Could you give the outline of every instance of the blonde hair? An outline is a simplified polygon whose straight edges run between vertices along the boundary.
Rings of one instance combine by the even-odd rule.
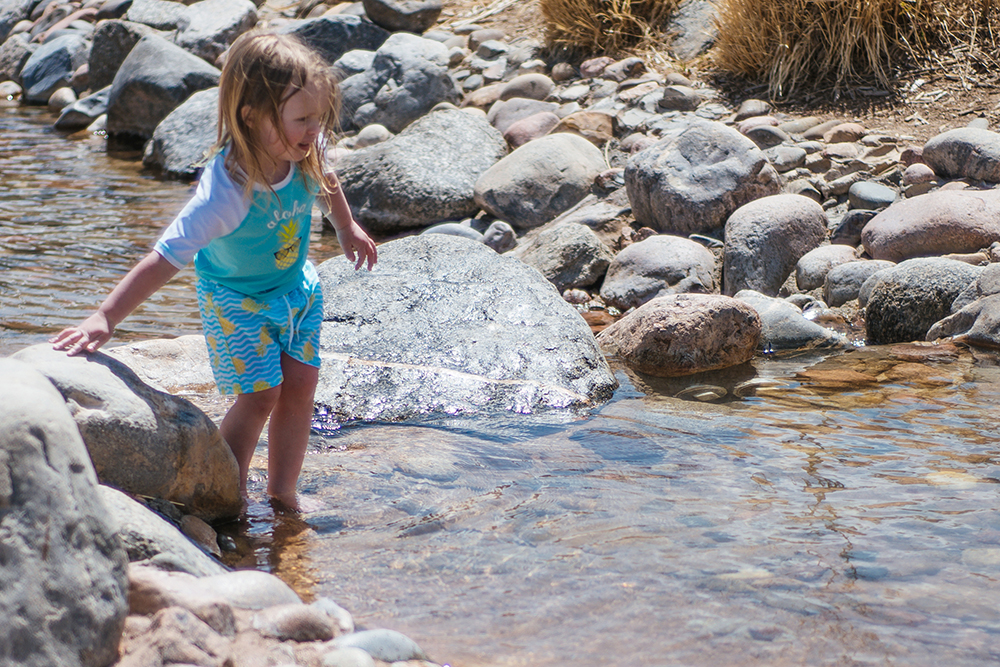
[[[283,141],[287,143],[281,120],[282,108],[289,97],[313,82],[329,95],[330,102],[320,121],[320,133],[312,147],[298,164],[302,177],[324,192],[330,192],[330,186],[325,175],[325,147],[330,144],[337,129],[337,114],[339,110],[339,91],[336,73],[321,56],[292,35],[261,31],[252,31],[242,35],[232,44],[223,67],[220,82],[218,138],[210,153],[216,153],[231,145],[225,164],[231,174],[238,174],[236,166],[241,166],[246,177],[243,184],[248,196],[255,183],[273,190],[266,177],[261,158],[266,152],[258,132],[252,131],[251,122],[268,119]],[[243,108],[249,109],[248,118],[244,117]]]

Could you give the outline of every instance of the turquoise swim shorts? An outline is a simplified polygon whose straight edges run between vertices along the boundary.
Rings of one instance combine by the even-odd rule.
[[[307,262],[301,286],[284,295],[260,301],[204,278],[198,280],[197,291],[202,323],[217,387],[222,394],[239,394],[263,391],[278,385],[283,381],[280,359],[282,351],[302,363],[318,368],[320,364],[319,345],[323,314],[322,293],[314,266]]]

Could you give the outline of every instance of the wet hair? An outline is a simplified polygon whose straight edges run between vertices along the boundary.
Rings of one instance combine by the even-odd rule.
[[[335,71],[319,54],[292,35],[255,30],[240,36],[229,49],[222,71],[220,83],[218,137],[212,155],[231,145],[225,164],[231,174],[238,175],[237,164],[246,176],[243,184],[248,196],[255,183],[271,189],[271,183],[267,182],[261,158],[266,152],[259,133],[252,129],[251,124],[262,119],[268,119],[286,145],[281,116],[283,106],[290,97],[313,82],[329,97],[329,105],[320,120],[320,133],[312,148],[298,164],[302,177],[324,191],[330,190],[324,174],[326,146],[334,144],[332,140],[337,128],[337,114],[339,110],[339,93]],[[243,109],[248,109],[246,119]]]

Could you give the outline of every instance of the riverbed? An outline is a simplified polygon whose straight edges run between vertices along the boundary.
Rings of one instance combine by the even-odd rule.
[[[1000,516],[998,508],[1000,368],[994,353],[951,346],[902,345],[765,357],[729,372],[677,382],[641,377],[610,360],[621,385],[610,402],[589,414],[526,415],[348,426],[313,434],[301,487],[329,508],[304,517],[276,515],[263,500],[263,447],[253,461],[252,504],[246,520],[222,527],[241,547],[233,564],[275,572],[307,599],[329,596],[351,611],[361,627],[390,627],[411,636],[438,662],[459,666],[754,665],[983,665],[1000,659]],[[0,114],[0,355],[40,341],[88,314],[126,270],[144,253],[192,192],[189,184],[161,181],[143,170],[135,155],[108,156],[101,136],[55,133],[47,110],[6,106]],[[119,327],[118,342],[199,332],[189,268]],[[335,235],[316,224],[312,255],[317,262],[337,253]],[[726,390],[723,397],[704,403],[683,390],[696,381]],[[217,419],[226,403],[205,395],[196,399]]]

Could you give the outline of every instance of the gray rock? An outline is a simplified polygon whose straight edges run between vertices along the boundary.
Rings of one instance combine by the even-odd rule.
[[[105,348],[105,353],[126,365],[144,382],[160,390],[175,394],[187,391],[214,391],[215,384],[204,336],[200,333],[169,339],[156,339]]]
[[[63,108],[54,125],[56,129],[66,131],[73,131],[85,128],[91,125],[97,118],[106,113],[110,89],[110,85],[86,97],[82,98]]]
[[[0,578],[0,664],[45,667],[52,665],[103,667],[114,662],[128,607],[125,555],[107,520],[107,512],[96,492],[97,479],[77,427],[58,392],[40,373],[23,363],[0,358],[0,374],[5,379],[0,389],[0,513],[2,520],[2,564]]]
[[[686,236],[695,233],[709,233],[720,229],[730,214],[744,204],[764,196],[778,193],[781,187],[778,175],[765,156],[749,139],[721,123],[695,119],[677,135],[666,138],[630,157],[625,170],[625,183],[636,221],[662,233]]]
[[[962,341],[967,344],[994,349],[1000,348],[1000,294],[992,294],[969,303],[957,312],[937,322],[927,331],[926,340],[931,341],[950,336],[960,336]]]
[[[394,33],[378,48],[371,69],[347,78],[341,85],[345,125],[358,128],[377,122],[396,134],[441,102],[459,102],[461,94],[448,69],[448,49],[441,43],[407,33]]]
[[[358,16],[346,14],[339,14],[311,19],[289,22],[277,28],[278,32],[293,34],[320,53],[329,63],[333,63],[349,52],[355,50],[375,51],[383,45],[390,35],[388,31]]]
[[[723,293],[730,295],[744,289],[756,290],[770,296],[775,296],[802,256],[822,243],[827,238],[826,215],[821,206],[811,199],[798,195],[776,195],[756,200],[741,207],[730,216],[726,223],[723,269]]]
[[[659,107],[668,111],[693,111],[698,108],[702,101],[701,96],[698,91],[687,86],[677,85],[670,85],[664,88],[662,95],[658,103]]]
[[[99,22],[104,20],[117,19],[121,18],[125,14],[132,4],[133,0],[104,0],[99,7],[95,18]]]
[[[331,640],[335,635],[333,619],[318,607],[302,604],[301,602],[269,607],[258,612],[253,618],[252,627],[263,636],[285,641],[306,642]]]
[[[577,135],[566,133],[558,133],[543,137],[525,144],[498,162],[480,176],[475,185],[475,201],[479,206],[492,215],[509,223],[517,229],[528,229],[542,225],[579,202],[588,194],[596,178],[605,168],[604,155],[591,142]]]
[[[845,263],[834,267],[827,273],[824,285],[824,300],[830,307],[838,307],[849,301],[859,298],[862,285],[875,273],[895,265],[891,262],[880,260],[865,260]]]
[[[950,314],[953,301],[982,272],[982,268],[958,261],[938,257],[911,259],[875,274],[865,283],[872,282],[865,309],[866,333],[869,344],[886,344],[924,340],[930,328],[937,322]]]
[[[386,629],[378,629],[357,632],[341,636],[332,641],[332,646],[339,648],[360,648],[376,659],[385,662],[397,662],[415,660],[428,660],[427,655],[423,651],[413,640],[398,632]]]
[[[220,56],[238,36],[256,25],[258,18],[256,6],[249,0],[202,0],[188,6],[180,22],[178,31],[174,39],[175,43],[213,65]]]
[[[873,210],[878,211],[886,208],[896,201],[898,194],[894,189],[882,184],[870,181],[862,181],[852,184],[848,192],[851,209]]]
[[[805,150],[799,147],[779,145],[766,150],[765,153],[772,164],[779,173],[784,173],[802,167],[805,163],[807,154]]]
[[[500,134],[479,116],[458,109],[443,109],[425,116],[388,141],[356,151],[342,159],[338,166],[338,175],[357,220],[373,233],[387,235],[408,229],[425,227],[434,223],[476,215],[478,207],[474,199],[474,187],[478,178],[506,154],[506,144]]]
[[[548,76],[538,73],[521,74],[506,83],[501,87],[499,99],[504,101],[516,98],[524,99],[546,100],[554,89],[554,83]]]
[[[483,243],[490,247],[499,253],[504,253],[514,248],[517,244],[516,235],[512,227],[508,223],[498,220],[492,222],[483,232]]]
[[[123,17],[126,21],[143,24],[157,30],[166,31],[172,31],[177,30],[183,26],[187,8],[183,3],[166,0],[134,0]]]
[[[782,130],[776,126],[766,125],[758,125],[748,130],[745,135],[754,142],[757,146],[763,150],[772,148],[790,140],[789,136]]]
[[[145,147],[143,159],[144,166],[158,169],[168,177],[182,179],[193,179],[204,164],[207,153],[217,139],[219,89],[215,87],[194,93],[157,125],[152,137]]]
[[[322,656],[320,663],[321,667],[376,667],[376,663],[370,654],[360,648],[354,647],[346,647],[325,651]]]
[[[350,612],[339,605],[333,600],[327,597],[320,597],[310,604],[326,614],[333,619],[339,629],[343,633],[350,633],[355,631],[355,623]]]
[[[374,63],[375,51],[371,50],[354,49],[345,53],[332,64],[342,75],[342,79],[361,73],[371,68]]]
[[[102,89],[111,85],[118,70],[136,44],[145,36],[151,34],[160,34],[156,30],[143,24],[120,20],[104,20],[97,25],[89,58],[89,68],[90,84],[92,89]]]
[[[38,47],[26,60],[20,74],[25,100],[30,103],[46,104],[49,98],[57,89],[69,86],[74,72],[82,65],[88,61],[90,42],[77,35],[68,34],[57,38]]]
[[[967,178],[995,183],[1000,182],[1000,134],[987,130],[966,127],[947,131],[932,138],[923,147],[923,160],[937,175],[949,178]]]
[[[822,348],[839,347],[848,345],[843,336],[804,317],[801,309],[788,301],[770,297],[753,290],[742,290],[735,295],[736,299],[749,305],[758,313],[762,324],[759,347],[766,352]]]
[[[19,33],[10,37],[0,45],[0,81],[12,80],[20,85],[21,81],[21,72],[25,64],[37,48],[37,44],[29,42],[29,36],[24,33]]]
[[[210,419],[187,400],[152,389],[121,363],[102,353],[72,357],[43,344],[19,350],[13,357],[31,364],[49,378],[63,395],[86,443],[101,482],[129,492],[179,503],[190,513],[208,521],[235,516],[242,506],[239,490],[239,471],[234,457]]]
[[[560,105],[554,102],[548,102],[524,98],[513,98],[508,100],[499,100],[492,104],[487,115],[488,121],[502,133],[506,132],[514,123],[540,113],[546,112],[558,114]]]
[[[798,260],[795,271],[796,275],[796,285],[800,291],[809,291],[824,285],[827,275],[832,268],[845,263],[852,262],[858,259],[854,248],[843,245],[824,245],[809,251]]]
[[[363,0],[364,12],[372,22],[392,32],[402,31],[414,33],[422,33],[434,25],[441,13],[443,6],[442,0]]]
[[[859,209],[851,209],[844,216],[835,228],[831,234],[831,243],[851,246],[856,247],[861,244],[861,238],[862,230],[869,221],[877,215],[878,211]]]
[[[140,40],[125,59],[114,79],[109,96],[107,127],[109,137],[125,141],[146,140],[151,137],[157,125],[171,112],[195,92],[218,86],[220,71],[179,47],[156,35],[147,35]]]
[[[952,312],[954,313],[964,308],[973,302],[984,297],[1000,293],[1000,263],[991,263],[983,268],[977,279],[958,295],[952,305]]]
[[[421,232],[421,235],[430,234],[442,234],[456,236],[480,242],[483,242],[483,234],[470,226],[465,224],[450,222],[446,222],[429,227]]]
[[[178,528],[145,506],[116,489],[102,485],[98,490],[108,513],[108,519],[125,550],[130,562],[143,561],[147,564],[168,571],[184,572],[199,577],[217,575],[227,571],[225,567],[206,553],[181,532]]]
[[[8,38],[11,31],[17,23],[23,20],[27,20],[36,4],[36,0],[4,0],[0,5],[0,43],[5,42]]]
[[[543,230],[532,240],[511,251],[512,256],[539,270],[561,293],[567,289],[592,286],[603,277],[614,255],[589,227],[575,223],[568,223]]]
[[[735,299],[719,295],[695,294],[677,294],[656,298],[646,303],[602,331],[597,338],[604,350],[619,357],[634,371],[659,377],[677,377],[734,366],[749,361],[755,354],[761,332],[761,321],[752,308]]]
[[[623,311],[633,307],[637,307],[657,297],[681,293],[712,293],[715,289],[714,275],[715,267],[715,256],[702,245],[686,238],[666,235],[657,235],[626,247],[613,259],[601,288],[601,297],[606,303]]]
[[[772,113],[773,109],[772,105],[765,100],[751,98],[743,101],[737,109],[734,116],[734,121],[739,122],[751,118],[766,116]]]
[[[371,273],[358,272],[342,257],[324,262],[319,268],[326,301],[321,353],[323,360],[316,400],[336,420],[396,421],[431,414],[489,414],[510,411],[521,413],[594,406],[608,399],[617,385],[584,320],[535,269],[470,240],[443,235],[412,236],[380,245],[379,263]]]
[[[669,44],[670,49],[676,57],[683,61],[690,60],[707,52],[714,43],[718,32],[716,20],[717,12],[715,3],[710,0],[682,0],[671,13],[666,31],[671,37]]]
[[[196,612],[206,604],[222,602],[234,608],[255,611],[279,605],[301,604],[301,600],[295,592],[275,575],[256,570],[238,570],[210,576],[196,577],[187,573],[164,571],[153,567],[134,564],[129,567],[129,593],[131,612],[135,614],[151,615],[162,609],[180,607]]]
[[[861,239],[865,249],[872,258],[899,262],[908,258],[956,253],[972,253],[989,246],[1000,239],[1000,190],[964,191],[941,190],[897,202],[874,217],[863,229]]]
[[[373,124],[364,127],[355,135],[352,148],[357,149],[363,148],[384,142],[394,136],[388,129],[381,125],[377,124]]]

